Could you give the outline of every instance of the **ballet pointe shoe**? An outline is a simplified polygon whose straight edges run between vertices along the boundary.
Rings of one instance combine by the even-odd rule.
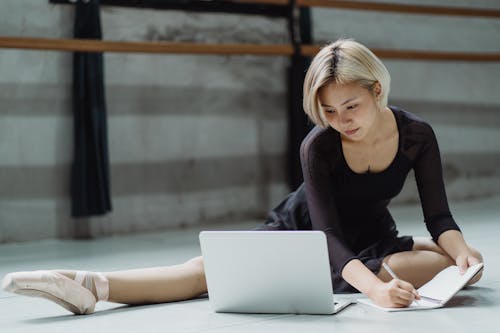
[[[88,286],[92,281],[94,276],[98,276],[106,281],[96,283],[96,291],[100,291],[100,295],[103,300],[107,299],[106,289],[108,280],[98,273],[88,272],[77,272],[76,277],[79,280],[73,280],[55,271],[32,271],[30,272],[16,272],[7,274],[2,281],[2,287],[5,291],[17,294],[28,296],[45,298],[58,304],[74,314],[89,314],[93,313],[97,300],[90,288],[87,288],[78,282],[85,282]]]
[[[107,301],[109,297],[109,282],[107,278],[102,274],[97,272],[83,271],[77,271],[74,279],[78,284],[82,285],[87,289],[91,291],[94,286],[98,302],[99,301]]]

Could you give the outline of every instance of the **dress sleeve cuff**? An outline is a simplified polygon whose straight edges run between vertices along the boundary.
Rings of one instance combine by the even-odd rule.
[[[431,235],[433,240],[437,243],[439,236],[444,232],[450,230],[456,230],[461,232],[459,227],[454,220],[450,213],[441,215],[435,216],[425,221],[427,229]]]
[[[361,259],[357,256],[351,256],[344,260],[338,268],[338,272],[335,273],[337,273],[341,276],[342,276],[342,272],[345,266],[352,260],[357,259]],[[335,271],[335,268],[332,269]]]

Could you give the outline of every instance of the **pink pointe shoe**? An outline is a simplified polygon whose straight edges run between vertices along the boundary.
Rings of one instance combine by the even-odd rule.
[[[58,304],[75,314],[90,314],[94,312],[94,308],[97,300],[107,300],[108,296],[109,288],[107,279],[100,273],[78,271],[74,280],[54,271],[47,271],[41,270],[37,271],[8,273],[2,281],[2,289],[8,292],[28,296],[45,298]],[[91,291],[92,283],[95,283],[98,299],[94,295]],[[86,286],[81,285],[84,281]]]

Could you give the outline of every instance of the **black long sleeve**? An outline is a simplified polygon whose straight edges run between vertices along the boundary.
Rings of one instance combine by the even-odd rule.
[[[410,170],[414,169],[426,226],[435,241],[443,231],[452,229],[460,230],[450,214],[444,186],[439,148],[432,127],[417,117],[396,107],[391,107],[397,122],[399,134],[398,151],[393,161],[386,170],[376,173],[357,174],[350,169],[343,155],[340,134],[331,128],[324,129],[317,127],[312,130],[304,140],[301,147],[301,159],[305,188],[305,193],[312,229],[326,232],[332,272],[340,274],[343,268],[350,260],[358,258],[362,251],[385,239],[394,239],[397,235],[397,229],[387,207],[391,199],[399,194]]]

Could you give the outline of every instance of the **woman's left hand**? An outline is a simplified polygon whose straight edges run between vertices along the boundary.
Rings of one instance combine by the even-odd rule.
[[[466,252],[461,254],[456,257],[456,264],[459,268],[459,270],[460,274],[464,274],[468,267],[472,266],[481,262],[483,262],[482,261],[469,251]]]

